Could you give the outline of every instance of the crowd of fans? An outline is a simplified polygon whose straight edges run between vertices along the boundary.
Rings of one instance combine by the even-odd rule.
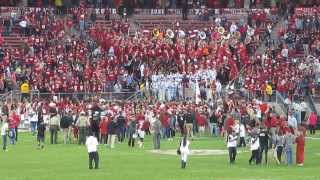
[[[319,43],[317,37],[310,41],[310,34],[318,34],[318,17],[309,17],[289,16],[279,33],[279,42],[272,38],[273,24],[265,22],[269,13],[264,11],[239,22],[231,22],[217,17],[210,28],[196,29],[182,29],[178,21],[170,33],[160,27],[154,31],[143,30],[136,32],[134,37],[129,36],[130,26],[126,20],[112,22],[112,26],[107,28],[95,22],[95,11],[89,12],[84,8],[75,8],[69,16],[59,17],[50,9],[41,9],[34,11],[26,11],[21,14],[13,14],[5,20],[2,34],[9,36],[15,28],[19,30],[15,33],[27,38],[23,49],[5,49],[1,57],[1,90],[6,91],[14,89],[22,83],[28,83],[33,89],[54,94],[64,92],[92,92],[113,91],[120,92],[124,89],[141,90],[146,99],[136,102],[108,102],[97,97],[89,100],[75,100],[68,97],[60,100],[44,99],[9,103],[5,102],[1,106],[1,122],[8,122],[10,131],[9,135],[12,145],[17,141],[19,124],[29,124],[34,135],[38,125],[38,135],[45,130],[45,125],[48,125],[52,144],[57,144],[58,129],[63,128],[64,144],[71,140],[71,128],[79,144],[83,144],[89,131],[94,133],[102,143],[108,143],[113,149],[116,136],[121,143],[127,136],[130,146],[134,146],[135,139],[139,137],[138,144],[143,147],[144,133],[171,139],[177,133],[186,134],[192,138],[196,135],[207,133],[217,136],[225,136],[236,132],[240,137],[239,147],[246,144],[242,139],[248,136],[255,137],[266,131],[270,138],[266,150],[272,146],[276,148],[279,160],[283,151],[290,159],[293,142],[286,144],[278,139],[292,137],[292,133],[301,138],[305,133],[304,127],[308,124],[312,135],[317,123],[316,112],[307,113],[305,102],[300,107],[278,116],[272,107],[260,100],[244,100],[230,94],[222,94],[222,87],[237,86],[256,95],[260,99],[264,99],[265,95],[272,96],[274,90],[278,91],[285,97],[294,97],[303,94],[315,94],[318,81],[315,77],[319,77],[319,63],[317,57]],[[259,28],[266,33],[266,51],[260,55],[255,55],[255,46],[264,39]],[[298,49],[301,32],[302,34],[304,56],[298,59],[294,51]],[[160,148],[157,143],[154,148]],[[287,164],[293,163],[288,159]],[[40,144],[43,139],[38,138]]]
[[[276,149],[279,164],[282,163],[281,156],[285,152],[287,157],[286,164],[292,164],[292,153],[288,155],[287,151],[292,151],[294,141],[290,143],[277,138],[287,138],[293,134],[300,138],[304,136],[306,125],[309,125],[311,134],[315,134],[315,129],[317,122],[317,117],[315,113],[305,114],[301,113],[300,117],[305,116],[299,122],[291,112],[287,116],[283,115],[279,116],[275,113],[273,108],[267,104],[256,99],[248,101],[229,96],[217,100],[217,104],[213,102],[197,104],[191,101],[175,101],[164,103],[152,100],[133,102],[108,102],[103,99],[96,97],[89,100],[78,102],[68,98],[59,101],[35,100],[31,103],[27,101],[21,103],[17,102],[1,104],[2,124],[7,121],[9,125],[9,135],[11,144],[15,144],[18,136],[18,127],[20,123],[30,126],[33,136],[38,132],[39,148],[44,148],[44,130],[49,128],[50,136],[50,144],[58,144],[59,128],[63,137],[64,143],[73,143],[84,144],[86,135],[93,133],[99,140],[103,144],[107,143],[110,148],[114,148],[116,142],[122,142],[127,139],[129,147],[134,147],[136,140],[140,148],[144,147],[143,140],[146,135],[153,135],[155,139],[154,149],[160,149],[160,138],[171,140],[177,136],[182,136],[186,134],[191,139],[207,134],[211,136],[224,137],[234,133],[240,137],[236,144],[240,147],[247,145],[250,138],[266,138],[266,144],[259,144],[266,146],[264,150],[268,151],[271,147]],[[303,158],[296,163],[303,164]],[[266,133],[266,137],[262,137],[262,133]],[[261,159],[257,160],[257,164],[261,163]],[[265,160],[267,163],[267,154]]]
[[[257,45],[261,41],[266,30],[273,25],[266,22],[271,12],[265,11],[254,13],[248,19],[243,19],[238,22],[230,22],[226,19],[216,18],[211,27],[202,29],[182,29],[177,21],[173,31],[174,37],[167,37],[166,30],[159,27],[159,34],[143,30],[139,32],[133,37],[129,36],[130,25],[125,20],[119,21],[114,20],[108,30],[102,25],[95,22],[97,14],[95,10],[89,11],[84,8],[75,8],[70,15],[63,18],[57,17],[52,9],[42,9],[25,11],[18,15],[13,13],[4,20],[3,35],[9,35],[14,28],[21,35],[27,38],[23,49],[5,49],[2,58],[2,92],[17,88],[22,83],[28,80],[33,89],[48,93],[67,92],[81,92],[120,91],[124,89],[138,89],[144,87],[158,93],[159,81],[170,78],[174,81],[184,83],[177,83],[172,89],[177,92],[177,86],[205,88],[206,96],[211,97],[212,93],[207,90],[214,90],[215,86],[226,85],[237,76],[239,71],[245,66],[255,62],[252,56]],[[102,16],[108,16],[108,11],[104,11]],[[191,88],[196,94],[195,88]],[[179,36],[182,31],[183,35]],[[177,93],[173,93],[175,97]]]

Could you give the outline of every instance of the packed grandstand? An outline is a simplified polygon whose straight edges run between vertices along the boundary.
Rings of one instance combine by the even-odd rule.
[[[296,4],[290,1],[223,1],[195,1],[191,3],[182,2],[170,4],[154,3],[147,9],[142,5],[116,1],[111,5],[104,1],[93,1],[65,4],[57,0],[53,2],[29,1],[31,7],[20,7],[25,1],[7,1],[14,6],[1,7],[0,28],[0,89],[2,93],[3,106],[19,108],[21,119],[28,121],[29,112],[41,111],[49,121],[50,108],[54,107],[62,114],[71,110],[76,115],[84,111],[93,116],[95,111],[112,117],[119,113],[125,113],[127,119],[136,118],[141,115],[147,117],[149,113],[161,114],[161,122],[164,127],[170,126],[170,116],[184,110],[197,112],[196,120],[199,126],[207,126],[212,115],[224,117],[219,120],[220,131],[227,125],[229,114],[236,120],[263,121],[277,117],[280,122],[267,126],[280,126],[284,129],[288,128],[285,122],[293,112],[299,124],[308,123],[309,114],[318,113],[320,70],[319,58],[320,50],[320,25],[319,8],[315,7],[316,1],[309,4]]]

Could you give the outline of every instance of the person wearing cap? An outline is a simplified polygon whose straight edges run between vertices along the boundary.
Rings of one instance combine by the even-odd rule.
[[[92,164],[94,160],[95,168],[96,169],[100,168],[99,167],[99,162],[98,145],[99,145],[98,140],[94,135],[93,132],[90,132],[90,136],[86,139],[85,145],[86,145],[89,157],[89,169],[93,169],[93,165]]]
[[[76,126],[80,127],[79,128],[79,145],[83,144],[84,146],[85,142],[85,138],[87,134],[87,127],[89,127],[90,123],[89,124],[89,120],[84,111],[82,111],[81,110],[80,115],[77,122],[76,121]]]

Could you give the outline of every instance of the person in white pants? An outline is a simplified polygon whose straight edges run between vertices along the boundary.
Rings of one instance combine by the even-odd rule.
[[[190,146],[190,141],[188,140],[186,135],[185,135],[180,143],[180,147],[181,159],[181,168],[184,168],[182,169],[186,168],[187,158],[190,153],[189,144]]]

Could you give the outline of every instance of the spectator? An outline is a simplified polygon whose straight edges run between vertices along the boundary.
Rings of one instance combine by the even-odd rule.
[[[7,148],[7,133],[9,129],[9,126],[7,121],[6,120],[2,120],[1,118],[1,135],[2,139],[3,151],[8,151]]]
[[[76,126],[79,127],[79,145],[85,144],[85,139],[87,135],[87,128],[88,128],[90,124],[87,116],[86,116],[84,111],[82,111],[81,110],[80,115],[77,122],[76,121]]]
[[[114,147],[115,142],[117,133],[117,122],[115,121],[118,121],[114,118],[108,125],[108,143],[107,143],[110,147],[112,150],[115,146]]]
[[[69,111],[61,117],[60,126],[60,127],[62,130],[63,137],[64,143],[65,144],[70,143],[71,141],[71,126],[73,122],[72,113],[72,111]]]
[[[99,159],[98,148],[97,148],[99,144],[97,139],[92,133],[92,131],[90,135],[86,140],[86,142],[85,144],[87,147],[88,152],[89,156],[89,169],[91,169],[93,168],[92,161],[94,161],[95,165],[95,169],[98,169],[99,167]]]
[[[311,112],[308,119],[308,123],[310,132],[310,135],[315,135],[316,131],[317,121],[317,114],[315,112]]]
[[[50,130],[50,139],[51,144],[57,144],[58,137],[58,133],[60,122],[60,115],[59,117],[58,113],[51,113],[50,118],[50,124],[49,122]]]

